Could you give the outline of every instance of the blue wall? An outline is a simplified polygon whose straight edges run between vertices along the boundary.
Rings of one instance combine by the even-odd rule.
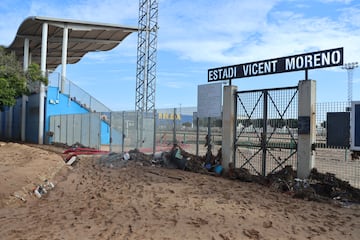
[[[21,116],[22,102],[22,98],[18,98],[13,108],[13,113],[12,130],[12,137],[17,140],[21,140]]]
[[[56,87],[48,86],[45,101],[45,111],[44,134],[44,142],[48,144],[48,134],[50,127],[50,116],[58,115],[77,114],[84,114],[89,113],[89,109],[84,107],[79,103],[72,100],[66,95],[59,93],[58,88]],[[0,116],[0,137],[5,138],[9,138],[15,140],[20,140],[21,118],[22,100],[20,97],[13,108],[5,107]],[[29,96],[25,106],[26,110],[26,127],[25,138],[27,142],[38,143],[39,111],[39,94],[34,94]],[[107,121],[101,120],[100,132],[100,144],[110,144],[110,126]],[[10,118],[9,111],[12,110],[12,123],[7,122]],[[115,136],[117,133],[113,131]]]
[[[104,121],[101,121],[101,144],[110,144],[110,127],[108,123]]]
[[[88,113],[89,111],[88,109],[82,106],[76,101],[70,100],[68,96],[58,92],[58,88],[49,86],[47,91],[47,95],[45,107],[45,129],[44,136],[49,130],[50,126],[50,116],[57,115],[73,114],[77,114]],[[110,144],[110,132],[109,125],[105,121],[101,121],[101,144]]]
[[[35,95],[30,95],[28,98],[28,102],[26,108],[26,141],[36,143],[38,143],[38,139],[39,113],[39,94],[33,94]]]

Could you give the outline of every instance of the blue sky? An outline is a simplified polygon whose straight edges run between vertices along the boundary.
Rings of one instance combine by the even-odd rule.
[[[191,107],[197,105],[197,85],[207,84],[207,69],[212,68],[280,57],[340,47],[344,47],[344,62],[360,62],[360,0],[247,0],[159,0],[158,62],[157,67],[156,108]],[[79,63],[67,66],[67,78],[88,92],[113,110],[135,110],[135,101],[137,36],[135,32],[115,49],[105,52],[88,53]],[[0,45],[10,46],[22,21],[29,16],[41,16],[82,20],[134,26],[138,26],[138,0],[32,0],[1,0],[0,5]],[[347,101],[347,72],[339,67],[334,67],[309,71],[309,78],[317,80],[317,102]],[[241,90],[292,86],[297,85],[298,81],[304,79],[304,71],[256,77],[236,79],[232,82]],[[360,100],[360,69],[356,69],[354,73],[353,86],[353,100]]]

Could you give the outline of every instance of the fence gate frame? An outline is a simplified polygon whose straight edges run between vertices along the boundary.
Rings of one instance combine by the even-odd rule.
[[[294,86],[290,87],[274,88],[242,91],[236,91],[235,94],[234,101],[236,124],[234,124],[234,136],[233,161],[236,168],[236,156],[238,152],[245,160],[239,167],[241,168],[248,165],[259,175],[266,176],[267,160],[267,156],[270,155],[271,159],[275,160],[277,165],[269,171],[272,173],[281,167],[283,169],[286,162],[295,155],[296,159],[298,141],[297,134],[297,127],[290,129],[289,124],[285,124],[286,128],[286,133],[290,138],[290,144],[278,143],[274,143],[270,141],[278,128],[276,125],[272,131],[268,131],[269,110],[267,106],[273,106],[276,111],[276,115],[280,121],[285,121],[284,117],[292,104],[294,104],[294,99],[298,100],[299,86]],[[254,133],[259,143],[248,143],[250,142],[239,143],[239,139],[244,132],[245,126],[241,129],[239,135],[237,129],[238,103],[239,103],[246,116],[245,122],[247,121],[251,122],[252,116],[256,108],[262,103],[262,127],[257,129],[253,127]],[[288,90],[294,90],[291,97],[287,102],[285,107],[282,112],[277,104],[276,99],[268,92],[278,92],[285,91]],[[241,94],[261,93],[260,94],[252,107],[251,111],[248,111],[241,98]],[[289,155],[282,159],[275,157],[272,153],[271,149],[290,149]],[[240,147],[254,147],[258,149],[249,157],[247,157],[241,152]],[[258,170],[252,163],[253,158],[260,153],[261,155],[261,174]],[[296,112],[296,118],[298,121],[298,112]],[[296,135],[292,132],[296,129]]]

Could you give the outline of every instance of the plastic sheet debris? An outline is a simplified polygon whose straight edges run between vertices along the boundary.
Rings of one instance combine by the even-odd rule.
[[[51,181],[46,180],[45,179],[44,184],[40,185],[37,185],[33,191],[36,197],[40,198],[44,195],[48,193],[48,191],[52,190],[55,186]]]
[[[70,166],[75,163],[78,159],[79,158],[75,155],[72,155],[70,159],[66,162],[66,165],[70,165]]]
[[[41,198],[42,196],[43,195],[47,193],[47,191],[42,186],[38,186],[34,189],[34,193],[36,197]]]
[[[129,153],[124,153],[123,158],[125,161],[130,160],[130,157]]]

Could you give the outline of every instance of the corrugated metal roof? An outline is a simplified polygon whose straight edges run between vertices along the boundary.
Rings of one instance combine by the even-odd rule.
[[[63,29],[67,24],[68,28],[68,40],[67,63],[70,64],[77,63],[86,53],[96,51],[108,51],[118,46],[130,33],[138,31],[138,27],[131,27],[119,25],[65,19],[61,19],[35,16],[27,18],[23,21],[18,30],[15,38],[11,45],[7,49],[13,50],[17,56],[19,61],[23,61],[24,47],[24,39],[27,38],[31,41],[29,45],[32,62],[40,64],[41,59],[42,23],[48,23],[47,61],[46,66],[47,70],[54,70],[61,62],[63,35]]]

